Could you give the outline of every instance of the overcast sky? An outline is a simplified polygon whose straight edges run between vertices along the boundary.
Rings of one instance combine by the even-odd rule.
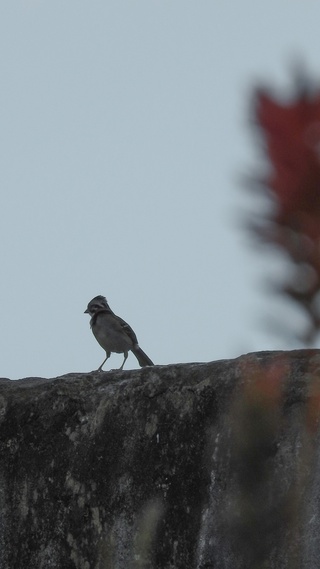
[[[92,0],[10,0],[0,4],[1,239],[1,361],[0,376],[14,378],[30,376],[52,377],[70,372],[83,372],[98,368],[105,355],[90,332],[88,315],[83,314],[89,300],[97,294],[105,295],[114,311],[128,321],[136,332],[141,346],[156,363],[206,361],[233,357],[249,351],[295,347],[287,339],[264,330],[263,322],[268,315],[281,313],[293,329],[297,324],[293,311],[277,302],[263,288],[269,277],[277,277],[277,265],[268,252],[255,250],[241,225],[245,213],[253,210],[253,197],[241,185],[242,175],[259,169],[261,158],[249,119],[252,90],[261,83],[283,89],[292,83],[292,62],[302,58],[314,79],[320,79],[320,6],[318,0]],[[123,358],[114,354],[109,367],[118,367]],[[125,368],[138,366],[134,356],[130,355]]]

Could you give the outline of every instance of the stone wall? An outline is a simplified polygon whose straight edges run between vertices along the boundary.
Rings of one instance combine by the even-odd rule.
[[[68,375],[53,379],[28,378],[17,381],[0,380],[0,569],[231,569],[304,567],[318,569],[320,556],[318,438],[317,432],[319,353],[315,351],[266,352],[205,364],[184,364],[144,368],[140,370]]]

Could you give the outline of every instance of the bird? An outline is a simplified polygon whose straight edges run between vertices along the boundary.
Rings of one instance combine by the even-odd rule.
[[[128,352],[131,350],[137,359],[141,367],[154,365],[151,360],[140,347],[135,333],[131,327],[121,318],[112,311],[105,297],[99,294],[88,303],[87,308],[84,313],[91,315],[90,326],[95,337],[99,344],[106,351],[106,357],[99,367],[97,371],[102,371],[102,367],[113,352],[124,354],[124,359],[122,364],[119,369],[122,370],[125,363],[128,357]]]

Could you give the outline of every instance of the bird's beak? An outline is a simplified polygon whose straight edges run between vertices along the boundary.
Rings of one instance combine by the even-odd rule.
[[[89,313],[89,310],[87,309],[83,312],[85,313]]]

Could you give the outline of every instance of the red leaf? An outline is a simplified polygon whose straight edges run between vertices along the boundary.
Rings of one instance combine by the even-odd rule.
[[[279,223],[306,234],[313,238],[320,237],[320,92],[312,98],[305,95],[299,95],[293,103],[287,104],[280,104],[264,91],[259,91],[257,95],[256,117],[265,137],[267,154],[271,163],[271,170],[267,183],[273,194],[277,205],[277,211],[276,218]]]

